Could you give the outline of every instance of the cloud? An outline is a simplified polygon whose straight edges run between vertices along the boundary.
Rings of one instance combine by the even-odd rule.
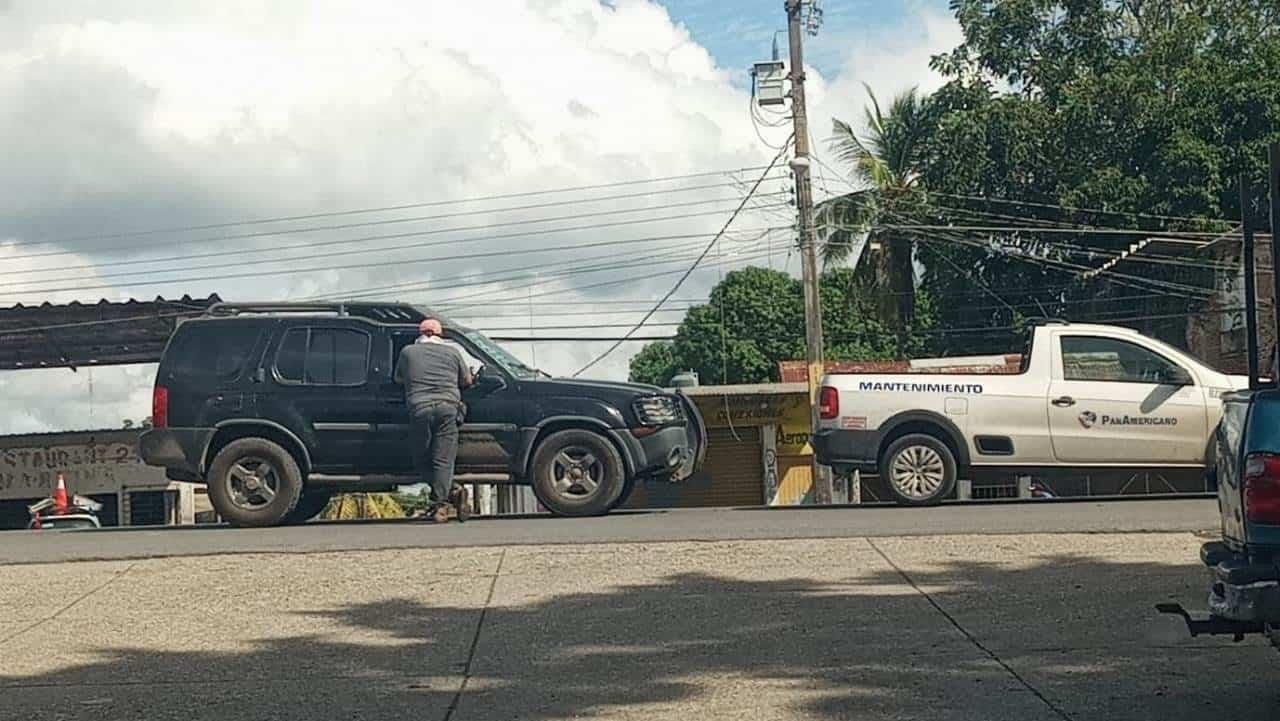
[[[825,140],[831,135],[831,118],[839,118],[860,128],[868,100],[863,84],[867,84],[881,101],[915,86],[923,92],[930,92],[944,85],[946,79],[929,68],[931,57],[958,46],[963,40],[962,28],[951,14],[937,6],[914,3],[909,11],[895,24],[884,26],[875,35],[849,30],[843,32],[845,52],[839,71],[830,78],[818,77],[811,92],[811,126],[821,154],[825,147]]]
[[[753,175],[743,172],[736,187],[689,189],[725,181],[715,178],[409,209],[371,215],[124,237],[93,237],[128,231],[480,197],[761,165],[771,156],[750,127],[747,91],[724,69],[659,5],[641,0],[507,0],[485,3],[301,0],[180,3],[127,0],[15,0],[0,26],[0,137],[6,138],[7,161],[0,165],[0,271],[22,267],[22,275],[0,275],[0,304],[217,293],[236,299],[285,299],[382,287],[384,297],[448,306],[478,327],[510,327],[502,302],[537,297],[537,312],[593,310],[546,335],[617,335],[640,317],[641,301],[659,298],[722,222]],[[0,401],[24,410],[0,418],[0,431],[87,427],[87,373],[34,371],[0,375]],[[853,78],[882,67],[881,80],[910,77],[899,66],[923,64],[928,44],[946,40],[927,23],[908,57],[889,64],[890,43],[851,44],[847,78],[813,76],[814,133],[821,141],[831,114],[850,114],[862,95]],[[95,370],[94,423],[146,416],[148,369]],[[572,372],[605,346],[548,342],[511,345],[513,352],[556,373]],[[763,228],[788,225],[786,208],[746,212],[725,249],[759,250]],[[627,344],[592,374],[620,379],[638,344]],[[697,272],[677,297],[700,298],[720,276],[720,268]],[[587,201],[662,187],[683,189],[664,195]],[[560,245],[619,242],[577,251],[547,251]],[[511,211],[504,207],[573,200],[561,206]],[[511,223],[561,216],[580,217],[519,227]],[[395,223],[315,230],[375,220]],[[788,184],[771,181],[764,190],[781,194]],[[624,308],[600,303],[621,299],[638,301]],[[662,222],[622,223],[676,215]]]

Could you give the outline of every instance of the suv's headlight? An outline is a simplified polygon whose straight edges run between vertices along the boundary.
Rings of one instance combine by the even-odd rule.
[[[683,412],[677,399],[666,396],[652,396],[639,399],[633,405],[636,414],[641,424],[645,426],[660,426],[677,423],[683,420]]]

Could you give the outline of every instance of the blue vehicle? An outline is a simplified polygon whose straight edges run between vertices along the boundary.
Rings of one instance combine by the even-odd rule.
[[[1197,620],[1176,604],[1157,607],[1163,612],[1182,615],[1193,635],[1230,635],[1241,641],[1248,634],[1264,634],[1280,650],[1280,389],[1235,392],[1224,397],[1224,416],[1211,442],[1211,481],[1216,477],[1223,539],[1203,545],[1200,557],[1212,573],[1208,597],[1209,618]]]
[[[1206,471],[1211,488],[1216,486],[1223,540],[1204,544],[1200,558],[1210,571],[1207,618],[1194,618],[1178,604],[1158,604],[1158,611],[1182,616],[1192,635],[1232,635],[1238,642],[1250,635],[1263,635],[1280,650],[1280,385],[1280,355],[1273,354],[1269,381],[1259,380],[1256,288],[1254,281],[1254,255],[1251,219],[1246,211],[1243,218],[1244,234],[1245,297],[1250,389],[1223,394],[1223,416],[1207,448]],[[1280,221],[1280,145],[1271,147],[1272,205],[1273,227]],[[1280,233],[1272,233],[1272,257],[1280,257]],[[1241,179],[1242,208],[1250,207],[1248,194]],[[1276,297],[1280,299],[1280,274],[1276,274]]]

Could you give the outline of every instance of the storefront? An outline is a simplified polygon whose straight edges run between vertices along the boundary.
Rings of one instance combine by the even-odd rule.
[[[808,502],[811,484],[809,433],[809,408],[806,385],[792,383],[730,386],[705,386],[682,389],[696,403],[707,424],[709,440],[706,460],[700,473],[678,484],[652,484],[636,489],[628,506],[637,508],[654,507],[689,507],[799,504]]]

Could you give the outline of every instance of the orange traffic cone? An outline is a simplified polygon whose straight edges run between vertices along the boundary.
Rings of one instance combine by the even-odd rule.
[[[70,509],[68,494],[63,473],[57,473],[57,484],[53,496],[55,507],[54,511],[58,515],[66,515]]]

